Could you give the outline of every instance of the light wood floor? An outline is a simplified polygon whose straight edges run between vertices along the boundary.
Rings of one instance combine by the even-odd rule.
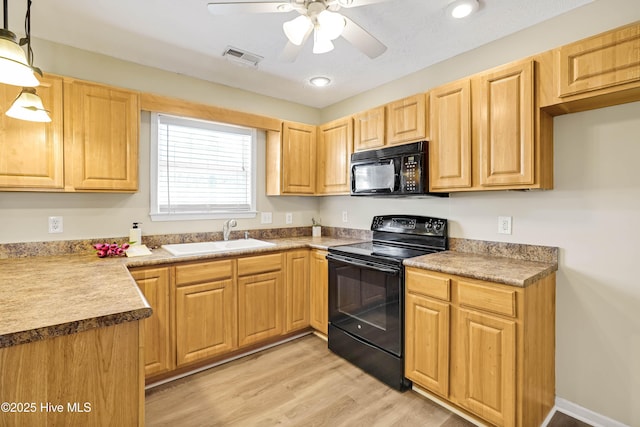
[[[329,351],[326,342],[316,336],[310,335],[282,345],[147,391],[145,410],[147,426],[313,426],[367,426],[469,427],[473,425],[411,391],[401,393],[390,388]]]

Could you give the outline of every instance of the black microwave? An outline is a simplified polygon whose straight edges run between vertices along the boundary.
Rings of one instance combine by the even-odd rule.
[[[448,193],[430,193],[428,183],[428,160],[427,141],[422,141],[408,144],[353,153],[351,157],[350,167],[351,183],[351,195],[358,196],[402,196],[419,195],[448,196]]]

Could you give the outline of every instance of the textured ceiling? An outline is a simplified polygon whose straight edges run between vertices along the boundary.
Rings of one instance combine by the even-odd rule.
[[[280,62],[278,56],[287,42],[282,30],[282,23],[297,16],[296,12],[273,14],[247,14],[221,17],[208,14],[206,0],[56,0],[34,2],[32,6],[32,33],[35,37],[222,84],[319,108],[327,106],[548,19],[590,2],[592,0],[480,0],[480,9],[476,14],[466,19],[455,21],[444,14],[450,0],[390,0],[380,3],[340,11],[371,33],[388,47],[387,51],[376,59],[370,59],[340,37],[334,42],[335,50],[318,56],[311,52],[312,44],[310,39],[294,63]],[[221,55],[228,45],[265,57],[257,68],[243,67],[226,59]],[[22,26],[25,6],[12,2],[10,6],[10,29],[18,33]],[[329,76],[333,82],[326,88],[314,88],[308,82],[309,78],[318,75]]]

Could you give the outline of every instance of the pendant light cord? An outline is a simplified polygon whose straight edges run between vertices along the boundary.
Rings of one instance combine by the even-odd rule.
[[[27,48],[27,59],[28,63],[32,68],[33,60],[33,52],[31,48],[30,25],[30,9],[32,0],[27,0],[27,9],[25,17],[25,39],[21,40],[21,46],[26,42]],[[3,0],[6,1],[8,0]]]
[[[3,0],[3,13],[4,11],[3,20],[3,28],[6,30],[8,30],[8,0]]]

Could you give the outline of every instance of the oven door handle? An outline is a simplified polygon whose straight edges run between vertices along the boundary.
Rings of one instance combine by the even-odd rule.
[[[326,257],[330,262],[331,260],[355,266],[374,270],[382,272],[386,274],[393,275],[397,275],[400,273],[400,269],[388,268],[383,266],[379,264],[366,262],[329,253]]]

